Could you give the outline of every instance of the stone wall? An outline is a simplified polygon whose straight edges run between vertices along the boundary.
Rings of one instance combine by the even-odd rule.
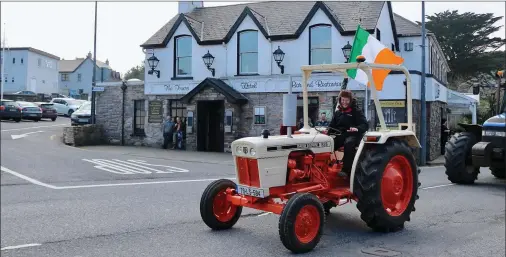
[[[104,130],[101,125],[85,124],[87,125],[77,126],[65,127],[63,131],[63,143],[69,145],[76,146],[99,145],[104,143]]]
[[[427,107],[427,112],[429,116],[427,128],[428,135],[427,138],[428,145],[429,143],[427,154],[427,160],[431,161],[437,158],[441,155],[441,121],[442,117],[446,117],[446,112],[447,104],[443,102],[438,101],[430,102]]]

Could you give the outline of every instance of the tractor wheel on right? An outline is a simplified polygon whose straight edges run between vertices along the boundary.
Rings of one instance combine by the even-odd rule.
[[[492,175],[493,175],[497,178],[501,179],[505,179],[506,177],[506,169],[504,168],[490,168]]]
[[[418,174],[420,170],[417,165],[411,149],[403,140],[392,139],[381,145],[371,145],[365,150],[364,155],[357,168],[354,181],[354,194],[358,198],[357,207],[361,214],[361,219],[371,228],[375,231],[386,232],[395,232],[403,229],[405,221],[410,221],[410,216],[411,212],[415,211],[415,202],[418,198],[418,188],[420,185],[418,178]]]
[[[446,174],[450,182],[461,184],[473,184],[477,178],[479,171],[479,167],[474,167],[472,164],[471,153],[473,145],[477,143],[474,134],[467,132],[459,133],[452,136],[445,146],[445,162]]]

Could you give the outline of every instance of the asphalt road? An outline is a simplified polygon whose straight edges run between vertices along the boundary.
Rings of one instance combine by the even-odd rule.
[[[56,122],[1,122],[1,256],[94,256],[219,256],[230,255],[253,256],[291,256],[281,243],[278,234],[278,216],[246,208],[233,230],[213,232],[200,220],[199,207],[201,193],[210,181],[217,178],[234,178],[234,172],[230,156],[223,154],[209,154],[171,151],[158,149],[126,147],[88,147],[80,149],[63,145],[60,141],[63,126],[69,124],[68,118],[59,117]],[[364,224],[354,204],[334,208],[326,223],[323,237],[317,248],[306,256],[372,256],[361,251],[374,247],[391,250],[399,256],[488,256],[505,256],[505,182],[492,177],[487,169],[482,169],[478,182],[472,186],[450,185],[440,167],[423,168],[420,176],[422,187],[416,211],[404,231],[388,234],[374,233]]]

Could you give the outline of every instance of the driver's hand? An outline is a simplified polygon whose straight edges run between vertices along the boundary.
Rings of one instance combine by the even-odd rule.
[[[358,131],[358,129],[353,127],[349,127],[351,128],[347,131],[354,132]]]

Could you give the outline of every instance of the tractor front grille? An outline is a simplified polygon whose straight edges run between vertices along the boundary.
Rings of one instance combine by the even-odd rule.
[[[256,187],[260,187],[259,171],[257,159],[250,159],[242,157],[236,157],[237,166],[238,180],[239,184],[244,185]]]

